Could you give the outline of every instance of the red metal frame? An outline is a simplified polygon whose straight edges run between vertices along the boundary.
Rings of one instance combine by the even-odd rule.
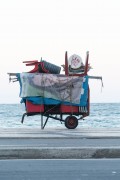
[[[30,61],[23,61],[23,63],[26,63],[26,66],[33,66],[34,64],[34,68],[30,71],[28,72],[31,73],[39,72],[39,65],[40,65],[44,73],[49,73],[49,71],[45,69],[44,64],[43,62],[38,62],[38,60],[32,60]]]
[[[43,113],[44,111],[44,105],[41,105],[37,104],[39,105],[34,104],[27,100],[26,101],[26,109],[27,113],[35,113],[33,112],[37,113],[40,112],[38,113]]]
[[[65,57],[65,75],[68,76],[68,75],[71,76],[82,76],[80,77],[85,76],[86,76],[88,71],[88,66],[89,56],[89,52],[87,51],[86,55],[86,59],[85,66],[84,73],[78,74],[69,74],[68,68],[69,70],[68,63],[68,57],[67,52],[66,50]]]
[[[29,61],[24,61],[22,62],[26,64],[26,66],[33,66],[34,64],[34,68],[30,71],[29,72],[29,73],[33,73],[38,72],[38,64],[39,64],[38,60],[33,60]]]

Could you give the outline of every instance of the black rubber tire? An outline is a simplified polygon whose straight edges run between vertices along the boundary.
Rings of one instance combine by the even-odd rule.
[[[78,119],[74,116],[68,116],[65,120],[65,126],[69,129],[75,129],[78,125]]]

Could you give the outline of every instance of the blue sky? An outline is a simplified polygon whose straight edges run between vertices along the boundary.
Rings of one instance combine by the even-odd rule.
[[[21,63],[26,60],[40,59],[42,57],[48,61],[60,65],[64,63],[64,59],[65,51],[68,51],[68,56],[69,56],[75,53],[81,56],[84,62],[86,55],[86,51],[89,51],[90,55],[89,61],[93,69],[88,73],[91,75],[102,76],[103,78],[104,87],[101,93],[101,85],[100,81],[94,80],[90,80],[91,102],[120,102],[120,85],[119,81],[120,73],[120,18],[120,1],[118,0],[71,0],[63,0],[59,1],[53,0],[20,0],[22,1],[14,0],[5,0],[0,2],[0,77],[1,88],[0,93],[0,103],[20,103],[19,92],[19,83],[11,83],[9,84],[7,72],[21,72],[30,70]]]

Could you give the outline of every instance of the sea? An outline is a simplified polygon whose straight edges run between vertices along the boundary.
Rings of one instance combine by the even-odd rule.
[[[90,106],[90,115],[83,120],[79,120],[78,128],[79,127],[90,127],[96,128],[100,127],[113,128],[119,128],[120,126],[120,103],[91,103]],[[39,115],[29,116],[25,116],[24,122],[22,125],[21,120],[23,113],[25,113],[25,108],[24,104],[0,104],[0,128],[18,128],[41,127],[41,116]],[[64,123],[61,124],[61,123],[62,122],[51,119],[49,119],[47,124],[45,128],[57,128],[55,127],[65,128]]]

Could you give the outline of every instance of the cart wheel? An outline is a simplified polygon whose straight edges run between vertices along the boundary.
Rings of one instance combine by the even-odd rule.
[[[69,129],[75,129],[78,125],[78,119],[74,116],[68,116],[65,120],[65,126]]]

